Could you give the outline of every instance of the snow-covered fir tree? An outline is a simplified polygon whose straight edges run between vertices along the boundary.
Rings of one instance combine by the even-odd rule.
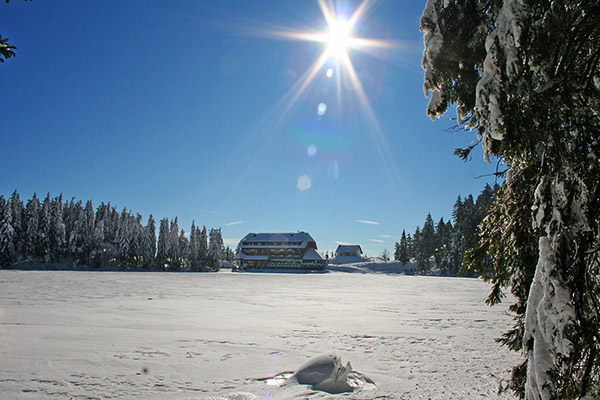
[[[226,246],[224,252],[224,260],[228,262],[233,263],[235,255],[234,251],[230,246]],[[326,254],[326,259],[330,258],[329,257],[327,251]]]
[[[66,234],[65,225],[63,219],[63,199],[62,194],[53,200],[51,206],[50,242],[51,254],[51,262],[58,262],[65,251],[66,241]]]
[[[209,270],[208,265],[208,236],[206,226],[203,226],[203,228],[200,232],[198,242],[198,257],[202,270]]]
[[[180,262],[179,260],[180,268],[187,268],[189,264],[189,258],[190,254],[189,251],[190,247],[189,244],[189,240],[184,229],[181,229],[179,236],[178,244],[179,248],[179,256]]]
[[[34,258],[39,256],[38,252],[39,232],[39,221],[40,203],[35,192],[33,196],[27,203],[25,210],[25,226],[26,224],[24,253],[26,258],[30,257]]]
[[[495,156],[506,168],[506,180],[482,227],[475,248],[467,253],[466,262],[470,268],[479,270],[494,284],[488,301],[493,304],[501,301],[503,288],[508,286],[517,300],[510,308],[515,314],[515,327],[504,335],[503,342],[512,349],[522,351],[524,362],[514,369],[510,388],[526,399],[600,398],[600,273],[600,165],[598,158],[600,151],[600,9],[597,1],[582,0],[542,1],[505,0],[493,2],[478,0],[428,0],[421,22],[425,45],[422,64],[425,70],[424,89],[430,99],[427,111],[432,118],[439,117],[455,103],[458,121],[475,132],[487,160]],[[474,145],[457,153],[466,158]]]
[[[14,244],[16,256],[17,260],[24,252],[25,240],[25,234],[23,226],[24,212],[24,206],[16,189],[11,196],[9,201],[10,205],[12,220],[12,224],[14,231],[15,238],[14,239]]]
[[[163,218],[160,222],[158,241],[157,248],[157,254],[156,259],[157,265],[161,268],[167,268],[169,261],[169,252],[170,254],[169,245],[170,241],[169,239],[170,233],[169,222],[168,218]]]
[[[201,270],[202,266],[202,257],[200,254],[200,237],[201,233],[199,229],[195,224],[195,221],[193,221],[191,226],[190,235],[188,260],[189,264],[190,270],[194,271]]]
[[[5,268],[9,266],[13,263],[16,254],[15,247],[15,232],[12,223],[12,213],[10,203],[7,203],[3,196],[0,196],[0,268]]]
[[[220,267],[219,263],[224,257],[224,246],[220,227],[219,229],[210,229],[209,239],[207,263],[209,270],[218,271]]]
[[[119,213],[112,205],[102,203],[95,212],[91,201],[87,201],[84,208],[82,201],[71,200],[65,203],[62,195],[52,200],[49,193],[41,204],[35,193],[25,208],[16,190],[8,201],[0,195],[3,202],[0,212],[1,231],[0,254],[2,258],[1,268],[5,268],[16,262],[23,260],[43,265],[48,263],[67,262],[94,267],[109,266],[119,266],[123,268],[152,268],[157,267],[172,270],[177,270],[182,268],[206,271],[215,269],[214,263],[208,268],[208,240],[205,226],[202,231],[193,223],[189,238],[184,230],[179,230],[177,217],[169,224],[169,218],[162,219],[157,247],[156,223],[151,214],[145,227],[142,223],[142,217],[139,213],[134,215],[125,208]],[[214,238],[221,245],[212,248],[219,260],[225,258],[220,230],[214,230],[218,231]],[[21,222],[18,225],[22,236],[20,240],[12,222],[16,219]],[[214,248],[220,249],[216,253]]]
[[[176,216],[175,219],[171,221],[169,234],[168,245],[168,250],[169,268],[173,270],[179,270],[181,266],[181,253],[179,243],[179,234],[178,219]]]
[[[143,268],[148,268],[152,267],[156,253],[156,230],[155,221],[152,215],[150,213],[146,226],[144,227],[141,245],[141,252],[143,260],[142,264]]]
[[[37,253],[44,263],[50,262],[51,256],[51,243],[50,239],[51,231],[51,205],[50,194],[48,193],[42,204],[40,212],[40,217],[38,227],[38,234]]]

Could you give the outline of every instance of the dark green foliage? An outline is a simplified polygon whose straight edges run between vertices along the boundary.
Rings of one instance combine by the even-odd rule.
[[[0,34],[0,62],[3,63],[4,61],[3,57],[6,59],[8,59],[15,56],[15,52],[13,51],[17,48],[16,47],[8,44],[8,38],[3,38]]]
[[[409,242],[406,235],[405,230],[403,230],[401,235],[400,242],[395,244],[394,259],[399,262],[403,264],[407,264],[410,260],[409,247]]]
[[[465,266],[478,272],[494,286],[487,302],[495,304],[502,300],[504,287],[509,287],[517,301],[510,308],[515,314],[515,326],[498,340],[513,350],[523,351],[526,361],[515,368],[509,386],[518,396],[558,398],[600,398],[600,298],[599,259],[600,245],[600,2],[591,0],[525,1],[430,0],[421,27],[426,34],[425,87],[444,100],[432,102],[428,112],[432,116],[442,115],[453,102],[462,117],[478,135],[476,142],[483,145],[487,157],[497,157],[508,169],[506,182],[478,232],[476,240],[466,239],[476,246],[466,253]],[[537,339],[548,348],[543,355],[533,351]],[[468,159],[473,146],[457,151],[462,158]],[[532,373],[539,368],[546,368],[549,359],[552,367],[543,370],[549,378]],[[563,290],[570,295],[566,303],[556,293]],[[557,302],[573,312],[565,312],[553,308]],[[456,228],[468,233],[468,223]],[[536,285],[535,297],[530,296],[532,283]],[[569,342],[568,351],[560,346]],[[495,19],[502,12],[504,20]],[[465,76],[463,68],[473,74]]]
[[[476,244],[476,235],[477,227],[483,220],[490,206],[495,200],[500,187],[496,185],[492,188],[487,184],[477,199],[477,203],[473,203],[473,195],[468,195],[463,201],[460,195],[454,205],[453,213],[454,225],[448,220],[447,224],[442,217],[434,227],[433,218],[428,214],[422,227],[417,227],[413,236],[407,235],[403,232],[400,242],[395,244],[394,259],[406,265],[412,257],[419,267],[421,273],[429,273],[434,266],[442,273],[451,275],[470,274],[476,271],[469,266],[463,269],[463,262],[465,251]]]

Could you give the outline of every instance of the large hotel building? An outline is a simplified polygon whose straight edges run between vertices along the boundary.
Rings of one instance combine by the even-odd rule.
[[[326,264],[326,260],[317,250],[317,246],[315,241],[307,232],[297,232],[295,233],[249,233],[240,241],[234,261],[237,267],[241,269],[296,269],[319,270],[324,268]]]

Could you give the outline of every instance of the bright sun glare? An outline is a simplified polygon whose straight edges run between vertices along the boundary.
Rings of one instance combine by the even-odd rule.
[[[347,20],[340,19],[331,22],[329,26],[330,31],[326,37],[325,40],[328,46],[327,51],[331,56],[341,60],[347,55],[346,50],[351,44],[351,38],[350,34],[352,27]]]
[[[357,31],[365,23],[364,16],[377,0],[364,0],[349,14],[345,13],[348,9],[346,0],[317,0],[326,24],[326,31],[310,31],[270,30],[266,32],[269,36],[291,40],[316,42],[325,46],[324,50],[293,84],[269,114],[269,123],[277,127],[318,80],[322,73],[329,79],[335,75],[338,108],[347,103],[345,96],[351,96],[359,107],[359,112],[374,146],[394,186],[397,179],[392,178],[397,170],[394,159],[365,90],[348,52],[349,49],[357,50],[368,53],[372,56],[385,58],[387,51],[396,47],[393,41],[360,37]],[[330,105],[320,102],[316,112],[320,118],[324,118]],[[331,65],[332,60],[336,65]]]

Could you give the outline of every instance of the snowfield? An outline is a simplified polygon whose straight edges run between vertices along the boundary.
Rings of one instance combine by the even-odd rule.
[[[520,358],[492,341],[512,325],[505,304],[491,308],[482,302],[489,291],[488,285],[476,279],[411,276],[396,274],[335,272],[299,274],[232,273],[228,271],[213,273],[33,271],[4,270],[0,272],[0,391],[2,399],[221,399],[233,400],[310,398],[379,399],[467,399],[495,398],[500,380],[507,377]],[[354,391],[335,395],[315,390],[288,377],[297,370],[312,378],[316,367],[335,365],[319,357],[316,365],[310,360],[323,354],[335,354],[336,363],[352,369],[339,372],[353,378]]]

